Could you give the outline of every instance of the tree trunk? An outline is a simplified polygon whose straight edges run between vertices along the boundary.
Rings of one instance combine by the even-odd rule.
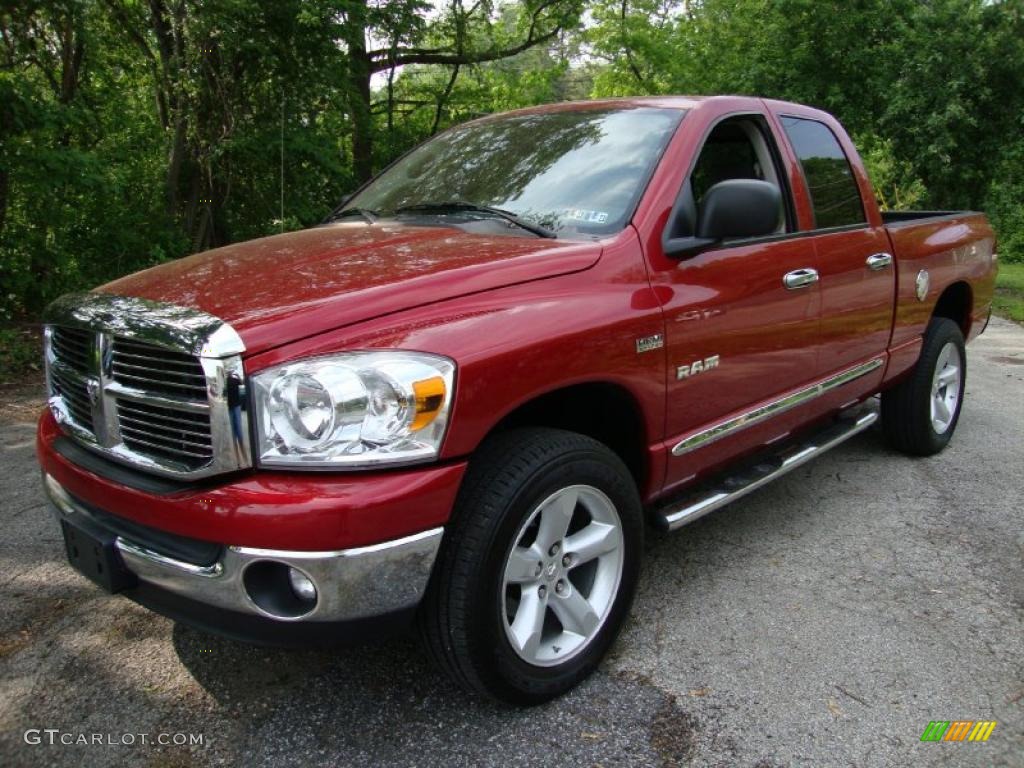
[[[433,135],[438,131],[445,106],[452,92],[460,71],[460,65],[456,64],[453,67],[446,87],[442,93],[438,96],[435,114],[430,133]]]
[[[353,145],[353,166],[357,181],[361,183],[369,179],[372,173],[373,129],[371,113],[371,60],[366,44],[367,9],[365,0],[358,0],[352,3],[344,27],[344,36],[348,52],[348,77],[350,112],[352,119]]]
[[[150,26],[157,43],[160,79],[157,83],[157,101],[165,106],[164,125],[172,130],[167,164],[165,197],[167,213],[172,217],[180,216],[183,167],[187,160],[188,103],[182,80],[185,41],[184,36],[185,6],[182,1],[169,8],[165,0],[149,0]]]
[[[187,150],[186,143],[186,122],[183,106],[179,103],[173,108],[174,118],[174,128],[168,160],[166,180],[166,202],[168,215],[175,218],[179,213],[179,192],[181,184],[181,173],[185,155]]]

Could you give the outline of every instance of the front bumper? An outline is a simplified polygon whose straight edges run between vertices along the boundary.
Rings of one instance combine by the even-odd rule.
[[[334,643],[408,625],[424,592],[467,463],[455,462],[383,472],[348,473],[252,472],[211,479],[200,484],[162,483],[88,453],[66,438],[47,409],[40,418],[36,450],[48,492],[60,519],[92,521],[117,569],[127,571],[126,586],[111,587],[127,597],[171,618],[239,639],[282,645],[307,645],[309,641]],[[297,594],[288,585],[290,567],[313,581],[316,588],[316,604],[298,606],[286,596]]]
[[[137,525],[135,540],[110,516],[73,497],[50,474],[43,474],[44,487],[60,518],[110,531],[118,554],[128,572],[138,580],[139,588],[126,590],[126,596],[144,598],[138,601],[160,610],[160,603],[179,606],[173,617],[190,619],[181,606],[193,605],[217,608],[232,614],[281,622],[326,625],[337,625],[386,616],[398,616],[412,612],[423,596],[444,531],[440,527],[374,545],[325,552],[277,550],[225,545],[212,562],[196,563],[167,554],[167,544],[151,545],[146,539],[145,529]],[[316,588],[316,598],[302,603],[289,598],[288,568],[294,568],[310,580]],[[192,622],[211,629],[209,618]],[[179,600],[159,600],[161,596],[176,596]]]

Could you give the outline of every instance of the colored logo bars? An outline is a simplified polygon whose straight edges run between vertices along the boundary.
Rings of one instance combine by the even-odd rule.
[[[930,721],[920,738],[921,741],[974,741],[983,742],[988,740],[996,725],[997,721]]]

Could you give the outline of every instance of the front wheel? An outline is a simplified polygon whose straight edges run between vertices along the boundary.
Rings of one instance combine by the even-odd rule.
[[[550,429],[520,429],[497,435],[481,448],[468,471],[422,611],[421,628],[433,656],[454,679],[467,688],[510,703],[535,704],[560,695],[581,681],[595,668],[615,638],[627,614],[639,574],[643,529],[641,507],[634,481],[621,460],[603,444],[580,434]]]
[[[910,376],[895,387],[882,393],[881,408],[883,431],[890,445],[905,453],[924,456],[938,453],[948,444],[956,428],[962,406],[966,376],[966,355],[963,335],[958,325],[947,318],[936,318],[931,321],[925,334],[920,358]]]

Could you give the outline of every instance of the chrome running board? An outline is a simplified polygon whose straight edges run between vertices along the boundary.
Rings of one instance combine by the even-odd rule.
[[[799,440],[780,452],[762,457],[754,464],[734,474],[728,474],[702,486],[703,490],[693,493],[679,506],[680,502],[671,503],[656,511],[654,515],[655,521],[659,526],[670,531],[675,530],[746,495],[793,470],[842,443],[870,427],[878,418],[878,412],[874,410],[860,411],[851,416],[842,416],[827,427],[805,439]]]

